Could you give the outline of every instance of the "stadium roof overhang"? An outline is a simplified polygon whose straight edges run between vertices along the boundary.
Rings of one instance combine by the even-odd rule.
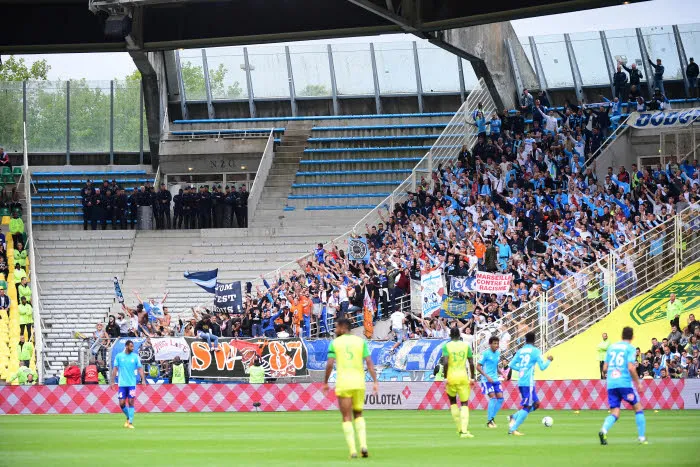
[[[408,32],[424,37],[434,31],[626,3],[618,0],[561,0],[552,2],[539,0],[502,0],[498,2],[477,2],[464,0],[130,0],[92,0],[98,3],[120,5],[126,3],[133,18],[133,35],[138,39],[130,46],[145,50],[204,47]],[[109,40],[104,36],[108,8],[89,10],[88,0],[0,0],[0,8],[3,12],[3,33],[0,39],[0,53],[24,53],[128,51],[127,41],[117,38]]]

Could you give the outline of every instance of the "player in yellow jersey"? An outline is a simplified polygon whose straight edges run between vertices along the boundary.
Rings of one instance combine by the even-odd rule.
[[[442,351],[442,361],[447,381],[446,390],[450,403],[451,413],[457,427],[458,434],[462,438],[474,438],[468,430],[469,420],[469,411],[468,404],[470,393],[470,383],[473,383],[474,367],[472,350],[469,344],[461,341],[460,331],[457,327],[453,327],[450,332],[451,341],[444,345]],[[457,404],[457,396],[459,396],[461,408]],[[470,371],[468,374],[466,367],[468,362]]]
[[[351,458],[357,458],[357,453],[355,441],[355,430],[358,435],[362,457],[368,457],[366,427],[362,412],[364,403],[365,389],[365,380],[364,361],[373,380],[373,391],[376,395],[378,388],[378,381],[366,341],[359,337],[350,334],[351,323],[348,319],[342,318],[336,321],[336,338],[329,345],[323,392],[328,393],[328,382],[335,362],[336,368],[336,386],[335,391],[343,421],[342,426],[349,449]]]

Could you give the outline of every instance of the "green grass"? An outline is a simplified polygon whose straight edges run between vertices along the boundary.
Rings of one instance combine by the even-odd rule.
[[[515,438],[507,436],[506,410],[497,416],[498,429],[486,429],[484,411],[472,411],[470,429],[475,439],[459,439],[448,411],[366,411],[370,458],[349,461],[338,412],[174,414],[135,414],[136,431],[123,429],[123,415],[35,416],[0,416],[0,466],[45,466],[178,465],[338,465],[342,464],[411,465],[533,466],[583,466],[700,465],[700,444],[698,438],[700,411],[646,411],[649,445],[638,446],[633,413],[627,410],[609,434],[609,446],[599,446],[597,433],[607,412],[539,411],[531,415],[520,429],[526,436]],[[552,416],[555,422],[553,428],[545,428],[540,422],[544,415]]]

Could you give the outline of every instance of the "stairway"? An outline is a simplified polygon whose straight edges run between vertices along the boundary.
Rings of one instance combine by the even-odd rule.
[[[280,143],[275,152],[273,162],[266,180],[257,210],[253,214],[249,222],[249,227],[283,227],[285,216],[284,208],[292,189],[291,187],[299,170],[299,162],[303,157],[308,139],[311,133],[312,123],[307,121],[295,121],[288,123]]]

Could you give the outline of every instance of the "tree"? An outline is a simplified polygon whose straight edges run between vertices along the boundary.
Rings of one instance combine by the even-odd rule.
[[[0,66],[0,146],[10,152],[21,152],[23,148],[23,98],[22,81],[29,80],[46,80],[50,67],[45,60],[38,61],[27,67],[24,59],[8,56]]]
[[[47,80],[48,71],[50,70],[50,67],[45,59],[40,60],[35,62],[28,68],[25,62],[24,58],[17,58],[12,55],[0,65],[0,81],[14,81],[37,80]]]
[[[306,96],[310,97],[321,96],[330,96],[331,92],[323,85],[317,84],[310,84],[305,87],[299,92],[299,96]]]
[[[143,112],[143,109],[139,109],[141,86],[141,75],[137,69],[130,75],[126,76],[123,80],[114,79],[114,151],[135,151],[139,150],[140,146],[139,138],[140,134],[140,116],[139,112]],[[147,126],[144,119],[144,138],[146,134]]]
[[[183,83],[185,90],[187,100],[206,100],[206,91],[204,73],[202,66],[188,61],[183,61],[181,67]],[[213,98],[218,98],[235,99],[243,96],[243,91],[238,80],[226,87],[225,78],[229,71],[221,62],[217,68],[209,70],[210,86]]]

